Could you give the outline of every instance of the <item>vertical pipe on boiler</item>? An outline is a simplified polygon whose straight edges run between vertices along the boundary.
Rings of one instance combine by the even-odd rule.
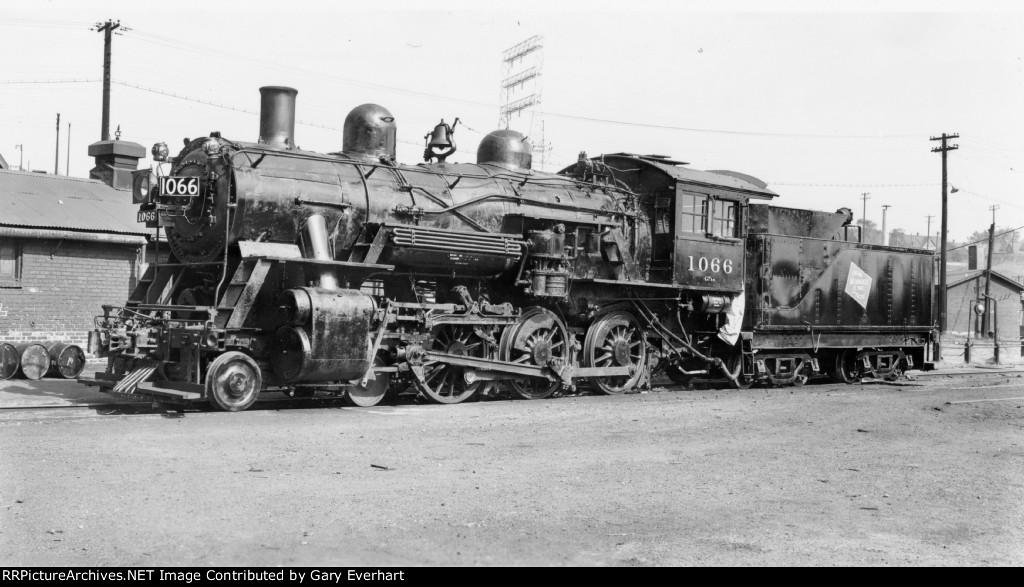
[[[319,214],[312,214],[305,222],[300,236],[302,253],[304,258],[322,261],[333,261],[329,244],[327,227],[325,218]],[[319,276],[319,287],[325,289],[339,289],[337,278],[332,267],[325,266],[320,269]]]

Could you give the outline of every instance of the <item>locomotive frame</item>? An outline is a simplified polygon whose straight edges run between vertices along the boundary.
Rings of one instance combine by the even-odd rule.
[[[81,381],[111,393],[182,403],[205,401],[230,412],[249,408],[266,391],[306,398],[317,393],[340,395],[356,406],[377,405],[395,388],[410,386],[429,402],[458,403],[485,392],[538,400],[582,384],[599,393],[618,394],[649,387],[652,375],[663,372],[679,383],[710,377],[744,388],[756,383],[802,385],[810,377],[824,374],[849,383],[865,376],[896,377],[903,369],[922,366],[934,332],[931,308],[932,255],[925,251],[864,245],[846,210],[830,213],[780,208],[767,203],[777,196],[756,178],[731,172],[696,171],[666,157],[619,153],[580,160],[555,175],[530,169],[530,144],[515,131],[495,131],[481,142],[476,164],[446,163],[453,150],[452,127],[443,123],[427,135],[426,164],[404,166],[394,161],[395,118],[378,105],[361,105],[347,117],[342,152],[323,154],[299,150],[294,146],[294,89],[264,87],[259,143],[233,142],[216,134],[189,141],[170,163],[170,175],[198,183],[198,194],[161,194],[153,171],[137,171],[135,195],[142,221],[168,237],[170,260],[150,266],[124,307],[104,306],[89,349],[109,359],[106,371]]]

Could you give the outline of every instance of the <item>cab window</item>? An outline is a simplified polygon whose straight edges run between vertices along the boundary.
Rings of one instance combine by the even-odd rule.
[[[712,199],[711,222],[711,228],[708,232],[714,236],[726,238],[734,238],[738,236],[737,231],[737,219],[739,207],[736,202],[726,200]]]

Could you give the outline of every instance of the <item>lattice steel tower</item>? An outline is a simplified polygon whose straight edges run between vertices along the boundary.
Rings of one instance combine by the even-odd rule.
[[[530,137],[543,169],[546,163],[546,156],[552,148],[543,139],[543,121],[536,107],[540,105],[542,93],[543,48],[544,42],[542,36],[537,35],[529,38],[503,51],[502,56],[502,79],[500,86],[499,128],[510,128],[513,117],[518,119],[526,115],[529,119],[518,124],[519,130]]]

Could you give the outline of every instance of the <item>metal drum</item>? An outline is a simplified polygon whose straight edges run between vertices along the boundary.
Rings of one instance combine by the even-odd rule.
[[[20,356],[20,372],[27,378],[33,380],[41,379],[49,369],[50,362],[48,350],[42,344],[34,343],[25,343],[15,346]]]
[[[85,355],[81,347],[73,344],[63,343],[53,343],[48,347],[49,361],[49,370],[48,374],[54,376],[58,375],[67,379],[72,379],[77,377],[85,368]]]
[[[9,379],[15,375],[18,369],[20,362],[20,355],[15,346],[9,343],[0,343],[0,380],[4,380]]]

